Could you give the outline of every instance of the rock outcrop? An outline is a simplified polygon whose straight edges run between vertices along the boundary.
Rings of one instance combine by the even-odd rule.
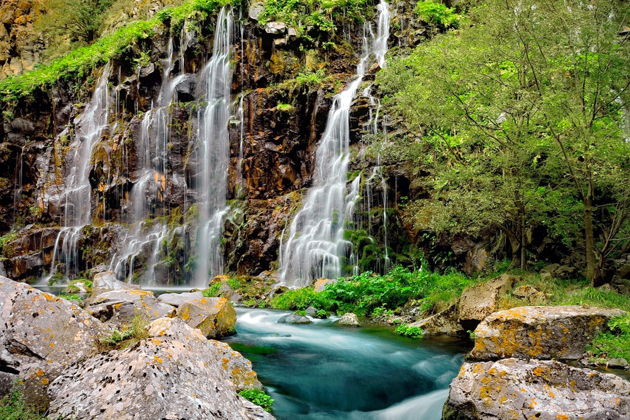
[[[3,374],[2,382],[9,381],[11,376],[19,377],[25,384],[25,394],[28,401],[39,407],[45,407],[47,403],[46,387],[68,366],[89,356],[96,352],[98,340],[107,329],[99,321],[73,303],[38,290],[23,283],[16,282],[4,277],[0,277],[0,370]]]
[[[534,306],[530,307],[519,307],[497,312],[487,317],[475,330],[475,345],[469,356],[475,360],[491,360],[504,358],[578,360],[583,356],[586,347],[600,331],[605,330],[608,319],[624,314],[621,310],[572,306]]]
[[[505,274],[487,282],[477,284],[464,290],[458,302],[458,318],[460,322],[465,329],[472,329],[487,316],[499,309],[499,298],[512,288],[518,277]]]
[[[429,317],[410,324],[410,326],[421,328],[426,336],[442,335],[455,336],[461,335],[464,331],[457,317],[458,313],[458,305],[453,305],[445,310]]]
[[[193,300],[201,299],[204,297],[202,292],[196,291],[197,292],[174,293],[167,293],[159,295],[157,299],[162,303],[170,305],[176,307],[178,307],[187,302]]]
[[[86,310],[93,316],[104,322],[115,325],[129,324],[135,316],[140,316],[150,321],[167,316],[173,316],[175,312],[175,307],[159,302],[152,292],[138,289],[119,289],[105,292],[98,295],[88,300]]]
[[[492,362],[466,363],[451,384],[449,398],[443,413],[443,420],[484,419],[506,419],[575,420],[579,419],[604,420],[627,419],[630,415],[630,382],[612,374],[601,373],[588,369],[575,368],[559,362],[534,360],[526,361],[510,358]]]
[[[236,322],[236,313],[232,305],[227,299],[217,297],[205,298],[190,300],[178,307],[177,312],[177,316],[182,319],[191,327],[200,329],[205,336],[213,338],[233,334]]]
[[[82,419],[202,419],[273,419],[271,415],[236,394],[238,387],[232,381],[229,373],[230,365],[222,362],[224,353],[219,346],[212,345],[198,330],[191,328],[180,319],[161,318],[149,325],[149,337],[132,348],[114,351],[91,358],[68,369],[52,383],[49,390],[52,400],[49,413],[51,417]]]

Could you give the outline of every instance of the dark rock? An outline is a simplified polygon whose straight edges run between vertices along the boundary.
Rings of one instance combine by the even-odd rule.
[[[295,324],[308,324],[312,323],[312,320],[305,316],[304,316],[294,313],[283,316],[284,317],[279,318],[278,323]]]

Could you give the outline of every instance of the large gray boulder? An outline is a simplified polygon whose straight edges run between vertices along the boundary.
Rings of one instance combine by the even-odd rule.
[[[493,360],[503,358],[577,360],[583,356],[585,349],[597,334],[607,328],[607,322],[613,317],[625,314],[622,310],[576,306],[525,306],[497,312],[487,317],[475,330],[475,345],[469,356],[474,360]]]
[[[575,368],[556,361],[547,361],[533,360],[525,361],[511,358],[493,362],[465,363],[459,374],[451,383],[449,397],[443,411],[443,420],[484,419],[508,419],[573,420],[583,419],[596,420],[630,419],[630,382],[615,375],[601,373],[588,369]]]
[[[196,292],[173,293],[167,293],[159,295],[157,299],[161,302],[175,307],[178,307],[187,302],[193,300],[197,299],[201,299],[204,297],[201,291],[194,291]]]
[[[500,297],[508,292],[519,278],[515,276],[505,274],[486,282],[477,284],[464,290],[458,302],[458,317],[459,321],[465,329],[472,329],[485,318],[492,313],[498,310]]]
[[[49,392],[52,399],[49,412],[50,418],[94,419],[225,419],[236,420],[273,418],[269,413],[240,397],[222,359],[223,353],[206,339],[201,332],[188,326],[180,319],[162,318],[151,323],[148,329],[150,337],[130,348],[99,355],[75,365],[68,369],[50,385]]]
[[[49,383],[70,365],[91,355],[97,351],[98,339],[107,332],[103,324],[76,305],[71,302],[41,291],[23,283],[16,282],[5,277],[0,277],[0,365],[5,373],[0,381],[5,391],[12,375],[24,381],[26,398],[31,403],[39,407],[45,407],[47,403],[46,388]]]
[[[117,290],[113,290],[102,293],[86,301],[86,310],[93,316],[104,322],[117,326],[130,324],[134,317],[139,316],[149,321],[168,316],[174,316],[175,312],[175,307],[158,301],[152,292],[144,290],[134,289],[121,289]]]

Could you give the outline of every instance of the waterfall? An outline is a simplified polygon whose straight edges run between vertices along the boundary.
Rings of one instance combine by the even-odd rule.
[[[80,238],[82,228],[91,222],[91,187],[89,179],[92,153],[95,145],[100,141],[108,126],[111,98],[108,85],[111,69],[109,63],[104,69],[98,81],[90,101],[77,121],[75,136],[70,148],[73,152],[68,166],[70,170],[65,179],[64,187],[60,200],[64,207],[63,224],[55,242],[50,274],[44,281],[50,280],[57,272],[56,266],[60,262],[64,263],[64,272],[66,279],[79,272],[79,257],[78,242]]]
[[[342,274],[342,258],[350,253],[351,244],[344,239],[344,224],[351,220],[353,208],[358,195],[359,178],[355,180],[347,193],[347,172],[350,156],[349,150],[350,136],[349,119],[352,102],[365,74],[370,57],[374,56],[379,65],[383,65],[387,47],[387,39],[389,32],[389,11],[387,2],[382,0],[378,6],[378,19],[377,36],[370,41],[369,31],[364,31],[363,52],[358,64],[355,77],[343,91],[335,96],[328,116],[326,128],[316,152],[316,164],[313,185],[307,193],[302,206],[290,224],[288,240],[282,246],[280,257],[280,279],[282,283],[292,287],[302,287],[310,284],[318,278],[336,278]]]
[[[198,195],[199,229],[198,228],[195,280],[196,285],[202,287],[207,285],[209,277],[222,273],[223,263],[221,242],[223,218],[226,213],[227,174],[229,162],[229,138],[228,131],[231,77],[230,52],[232,37],[232,12],[225,6],[221,11],[217,19],[212,58],[202,71],[201,78],[206,90],[205,98],[207,105],[199,116],[198,136],[199,168],[196,182]]]

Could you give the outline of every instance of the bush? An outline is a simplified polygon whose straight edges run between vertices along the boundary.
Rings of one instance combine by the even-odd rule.
[[[274,401],[264,390],[256,389],[247,389],[240,392],[239,391],[239,395],[253,403],[260,406],[266,411],[271,412],[271,408],[274,402]]]
[[[630,313],[622,316],[611,319],[607,324],[611,331],[601,333],[594,339],[589,351],[595,356],[599,358],[604,357],[608,359],[617,358],[623,358],[630,362]]]
[[[280,295],[276,296],[271,300],[270,304],[272,308],[284,310],[303,310],[309,307],[309,306],[320,307],[319,298],[318,293],[311,288],[303,288],[299,289],[289,290]]]
[[[457,27],[460,16],[454,12],[454,8],[448,8],[446,5],[429,0],[424,1],[419,1],[414,9],[416,13],[423,21],[444,27],[444,28]]]
[[[423,337],[424,333],[420,327],[412,326],[406,324],[402,324],[397,327],[394,331],[396,334],[407,337],[412,338],[418,339]]]
[[[0,419],[5,420],[45,420],[45,417],[41,415],[37,412],[27,407],[24,400],[21,390],[16,386],[14,386],[11,392],[2,398],[0,400]]]

